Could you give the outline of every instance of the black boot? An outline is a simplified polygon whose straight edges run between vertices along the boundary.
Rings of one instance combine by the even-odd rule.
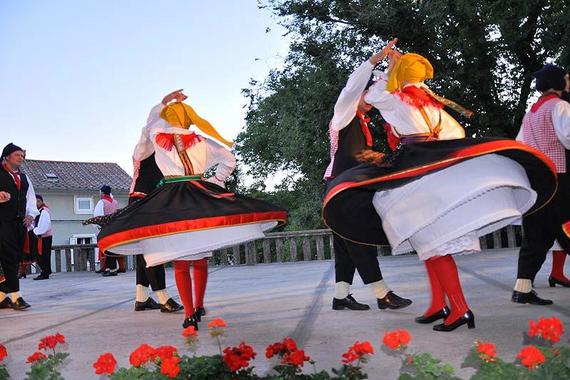
[[[194,326],[195,330],[198,331],[198,322],[195,318],[193,314],[192,316],[185,318],[185,319],[182,326],[184,328],[186,328],[190,326]]]
[[[475,322],[473,313],[469,309],[466,313],[454,322],[448,325],[444,323],[433,326],[433,331],[440,331],[447,332],[452,331],[465,324],[467,324],[469,329],[475,328]]]
[[[422,324],[429,324],[441,319],[445,320],[449,315],[450,314],[450,310],[446,305],[445,307],[429,316],[424,316],[424,315],[415,318],[415,322]]]
[[[332,309],[335,310],[342,310],[346,309],[353,310],[369,310],[370,308],[368,305],[357,302],[350,293],[346,298],[341,299],[333,298]]]
[[[393,291],[389,291],[386,296],[380,299],[377,299],[377,304],[379,309],[392,309],[392,310],[404,308],[412,304],[412,300],[403,298],[396,295]]]

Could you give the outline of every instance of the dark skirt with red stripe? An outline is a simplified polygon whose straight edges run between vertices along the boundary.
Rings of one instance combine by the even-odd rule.
[[[133,254],[144,254],[148,265],[152,266],[178,259],[198,257],[200,253],[258,238],[263,236],[263,232],[287,221],[287,210],[267,202],[227,192],[224,188],[202,180],[189,180],[181,182],[166,183],[139,200],[129,205],[115,214],[108,223],[102,227],[98,237],[98,243],[100,250],[126,255]]]
[[[375,164],[365,163],[348,170],[329,182],[323,206],[323,217],[327,225],[337,234],[349,240],[369,245],[389,245],[388,240],[382,226],[382,221],[373,205],[372,201],[376,192],[398,188],[422,177],[470,159],[490,154],[495,154],[509,158],[520,164],[525,170],[532,188],[537,194],[537,200],[528,213],[535,211],[551,200],[557,189],[557,177],[554,165],[544,154],[530,147],[513,140],[503,140],[487,138],[476,138],[413,143],[401,146],[394,154],[387,155],[380,166]]]

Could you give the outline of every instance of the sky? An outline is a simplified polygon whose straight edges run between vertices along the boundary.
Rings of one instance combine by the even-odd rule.
[[[234,139],[243,127],[247,101],[240,92],[252,79],[263,80],[272,68],[280,68],[290,43],[275,18],[268,10],[258,8],[257,0],[225,0],[221,1],[173,0],[68,0],[0,0],[0,146],[13,142],[26,150],[28,159],[119,163],[128,173],[132,173],[131,154],[150,110],[170,91],[182,88],[189,97],[186,102],[217,128],[225,138]]]

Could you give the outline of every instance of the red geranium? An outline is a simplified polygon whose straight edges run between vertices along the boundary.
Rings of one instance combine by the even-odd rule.
[[[165,360],[173,357],[177,352],[177,348],[173,346],[161,346],[157,348],[156,348],[154,352],[154,357],[157,357],[161,359],[161,360]]]
[[[253,350],[253,347],[248,345],[244,342],[241,342],[239,346],[235,347],[228,347],[223,350],[223,359],[230,371],[235,372],[242,368],[247,368],[249,365],[249,361],[255,358],[256,354]]]
[[[98,359],[94,364],[93,362],[93,367],[95,368],[95,372],[97,375],[101,375],[105,374],[112,375],[115,370],[117,362],[115,358],[112,353],[103,353]]]
[[[559,318],[552,316],[554,317],[548,318],[541,317],[537,322],[533,321],[529,321],[529,328],[528,335],[532,337],[539,337],[547,341],[554,343],[560,342],[560,338],[564,331],[563,325]]]
[[[140,366],[145,364],[149,361],[154,359],[156,355],[155,351],[156,351],[153,347],[147,344],[142,344],[131,353],[129,358],[130,364],[136,367],[140,367]]]
[[[185,328],[182,333],[182,336],[187,338],[192,337],[197,337],[198,333],[195,328],[194,326],[190,326],[186,328]]]
[[[518,353],[517,357],[523,365],[529,369],[534,369],[545,362],[545,357],[543,353],[537,348],[534,346],[530,345],[522,348],[520,352]]]
[[[361,343],[357,341],[342,355],[343,363],[347,364],[352,362],[356,360],[360,360],[364,359],[364,356],[370,354],[374,354],[374,350],[370,342],[366,341]]]
[[[47,356],[41,352],[35,352],[35,353],[31,355],[28,357],[26,362],[34,364],[33,363],[47,359]]]
[[[0,362],[4,360],[8,355],[8,353],[6,347],[4,345],[0,344]]]
[[[304,352],[304,350],[295,350],[293,351],[285,354],[283,358],[282,364],[290,365],[298,367],[303,366],[305,362],[310,360],[310,357],[306,356]]]
[[[44,350],[48,348],[51,349],[55,349],[56,345],[59,344],[65,344],[65,339],[64,335],[63,335],[58,332],[54,335],[50,335],[45,337],[41,339],[39,344],[37,349]]]
[[[482,342],[478,341],[475,343],[476,347],[476,351],[478,352],[480,359],[481,359],[487,362],[492,362],[496,361],[495,356],[496,358],[496,348],[494,344],[487,342]]]
[[[408,345],[411,340],[411,336],[407,330],[397,330],[390,332],[386,332],[383,339],[383,343],[389,348],[393,350],[404,348]]]
[[[180,369],[179,364],[181,360],[180,358],[176,356],[172,356],[172,357],[166,359],[161,362],[161,368],[160,366],[161,373],[169,377],[170,378],[176,378],[180,372]]]
[[[225,321],[221,318],[215,318],[215,319],[211,321],[208,325],[208,328],[212,329],[217,328],[223,328],[227,327]]]

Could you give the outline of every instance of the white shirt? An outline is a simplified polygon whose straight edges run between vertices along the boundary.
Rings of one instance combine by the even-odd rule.
[[[371,104],[381,112],[383,118],[391,125],[394,132],[397,136],[410,135],[421,133],[430,133],[430,130],[420,111],[415,107],[401,100],[399,96],[386,90],[387,77],[384,73],[377,82],[370,87],[364,99],[367,103]],[[465,132],[462,126],[444,110],[429,105],[424,108],[433,129],[437,125],[441,117],[439,140],[465,138]],[[406,86],[427,87],[424,83],[407,84]]]
[[[44,208],[40,215],[37,226],[33,229],[34,234],[37,236],[43,235],[49,231],[51,230],[51,219],[50,214],[47,208]]]
[[[553,108],[551,117],[554,128],[557,136],[562,145],[567,149],[570,149],[570,103],[566,101],[559,101]],[[521,125],[520,129],[515,140],[523,142],[523,129],[524,125]]]
[[[202,174],[212,167],[216,166],[215,175],[207,180],[218,185],[223,186],[226,179],[230,176],[236,165],[236,160],[232,153],[225,147],[206,136],[200,135],[200,131],[188,130],[181,128],[174,127],[160,117],[160,112],[164,106],[161,104],[152,109],[148,119],[148,124],[142,129],[141,136],[134,150],[133,157],[133,161],[141,161],[147,158],[154,152],[156,163],[164,176],[185,176],[184,167],[174,146],[171,150],[166,150],[156,143],[156,136],[161,133],[170,134],[188,135],[195,133],[199,135],[201,140],[185,150],[191,162],[195,173]]]
[[[93,214],[94,217],[104,216],[105,215],[104,210],[104,203],[102,199],[100,199],[97,203],[94,209]]]

